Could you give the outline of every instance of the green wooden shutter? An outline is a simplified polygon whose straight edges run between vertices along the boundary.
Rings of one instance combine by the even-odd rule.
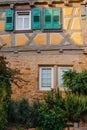
[[[39,8],[33,8],[32,11],[32,29],[38,30],[41,29],[41,9]]]
[[[8,9],[7,8],[6,13],[5,26],[5,30],[13,30],[13,20],[14,14],[14,10]]]
[[[60,19],[60,9],[54,8],[52,10],[52,25],[53,29],[60,29],[61,28]]]
[[[52,29],[52,9],[44,9],[44,29]]]

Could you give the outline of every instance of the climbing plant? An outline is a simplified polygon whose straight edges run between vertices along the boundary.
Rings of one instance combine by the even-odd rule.
[[[20,73],[19,72],[16,68],[15,70],[8,67],[8,62],[7,62],[5,57],[1,56],[0,59],[0,130],[5,130],[6,128],[7,120],[7,116],[8,106],[10,102],[11,98],[11,83],[14,82],[16,81],[14,80],[19,80],[19,78],[21,81],[21,78],[18,77],[20,76],[16,76]]]

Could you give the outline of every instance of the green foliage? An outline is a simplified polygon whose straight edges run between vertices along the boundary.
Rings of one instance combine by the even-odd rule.
[[[87,96],[80,95],[80,96],[73,94],[68,94],[66,98],[65,99],[65,118],[66,116],[68,120],[73,122],[78,121],[82,118],[81,117],[86,110],[87,112]]]
[[[14,123],[18,123],[19,121],[19,117],[20,119],[19,115],[20,117],[19,112],[19,103],[15,101],[11,101],[8,108],[8,121]]]
[[[11,83],[15,81],[15,79],[19,79],[17,76],[18,73],[19,75],[19,71],[17,70],[10,69],[7,65],[9,64],[6,62],[6,58],[4,57],[0,57],[0,130],[5,130],[7,122],[7,118],[8,106],[10,102],[11,96]]]
[[[52,90],[48,92],[44,99],[46,104],[48,105],[49,109],[50,109],[55,106],[58,106],[62,108],[64,107],[64,100],[61,95],[61,93],[57,90],[52,89]]]
[[[66,112],[65,110],[65,115],[68,119],[68,120],[72,121],[76,121],[83,120],[83,117],[84,119],[86,114],[87,116],[87,70],[85,70],[79,73],[74,71],[70,71],[72,70],[65,72],[63,76],[64,83],[63,85],[68,88],[67,93],[67,95],[65,99],[65,106]]]
[[[25,126],[27,128],[36,127],[37,126],[37,122],[38,110],[39,105],[40,104],[36,103],[32,105],[29,104],[28,100],[24,99],[20,101],[12,101],[10,105],[9,104],[9,109],[8,114],[9,112],[8,116],[9,114],[9,122],[16,123],[17,124],[21,124]]]
[[[70,71],[72,70],[65,72],[63,76],[64,86],[65,87],[66,87],[71,90],[72,90],[72,93],[76,93],[75,94],[77,93],[80,94],[87,95],[87,70],[83,71],[79,73],[78,73],[74,71]]]
[[[64,127],[66,127],[66,118],[64,118],[64,113],[63,115],[64,110],[63,109],[64,105],[64,101],[58,91],[57,91],[51,90],[53,91],[48,92],[47,97],[46,95],[45,102],[40,106],[39,110],[38,123],[39,127],[45,130],[58,130],[56,129],[60,130],[63,130]]]
[[[64,130],[63,129],[66,125],[65,119],[63,117],[62,112],[60,108],[61,107],[54,106],[53,108],[49,109],[48,108],[47,104],[44,104],[40,107],[39,112],[39,118],[38,116],[39,120],[39,127],[45,130],[58,130],[56,129],[60,130]]]
[[[5,130],[6,128],[7,120],[7,116],[6,105],[3,101],[3,103],[0,103],[0,130]]]
[[[22,126],[18,125],[14,128],[16,128],[16,130],[24,130],[24,128]]]
[[[29,104],[27,100],[23,99],[20,103],[19,109],[20,115],[20,123],[23,124],[28,128],[36,127],[37,126],[37,122],[38,110],[39,105],[38,102],[37,102],[32,105]]]

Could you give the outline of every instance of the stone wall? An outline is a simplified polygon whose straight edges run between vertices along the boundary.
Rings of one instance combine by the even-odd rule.
[[[13,99],[18,100],[16,99],[26,98],[30,100],[32,103],[32,101],[38,99],[36,98],[42,99],[46,91],[39,90],[39,67],[42,66],[53,66],[54,70],[54,75],[53,73],[54,81],[54,88],[57,88],[58,86],[58,76],[57,78],[58,68],[60,66],[72,66],[74,71],[75,69],[78,72],[82,71],[83,69],[87,69],[87,55],[82,54],[78,55],[66,54],[55,55],[47,54],[32,54],[34,55],[22,56],[24,55],[17,56],[11,57],[13,56],[7,56],[7,60],[9,61],[9,67],[14,68],[15,68],[19,69],[22,74],[23,75],[21,75],[23,79],[27,80],[27,82],[23,82],[18,85],[20,86],[13,85],[12,88],[13,93],[12,96]]]

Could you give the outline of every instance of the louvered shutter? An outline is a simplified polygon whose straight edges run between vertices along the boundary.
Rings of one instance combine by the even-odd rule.
[[[52,9],[44,9],[44,29],[52,29]]]
[[[52,29],[60,29],[61,28],[60,19],[60,9],[54,8],[52,10]]]
[[[32,29],[38,30],[41,29],[41,9],[39,8],[33,8],[32,11]]]
[[[5,26],[5,30],[13,30],[13,26],[14,22],[13,24],[14,19],[13,21],[14,17],[14,10],[8,9],[7,8],[6,13]]]

